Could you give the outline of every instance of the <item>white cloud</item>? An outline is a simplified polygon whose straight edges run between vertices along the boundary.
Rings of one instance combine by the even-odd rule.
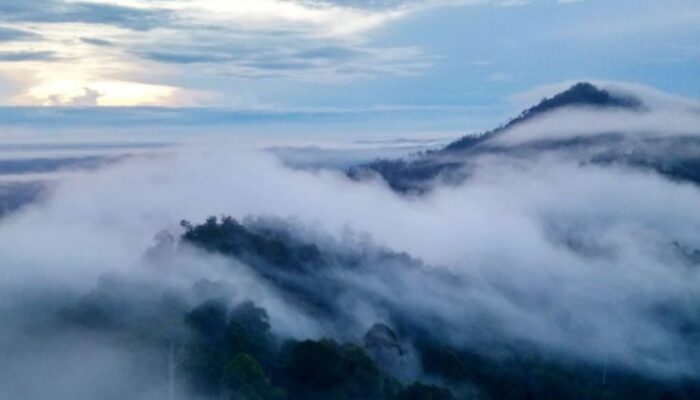
[[[513,94],[506,99],[517,107],[521,109],[532,106],[545,98],[551,97],[564,91],[579,82],[589,82],[604,90],[611,91],[619,95],[636,97],[642,99],[647,105],[656,109],[687,109],[700,108],[700,101],[682,96],[673,95],[643,84],[637,83],[604,80],[594,78],[583,78],[570,80],[539,86],[526,91]]]
[[[531,1],[527,0],[504,0],[499,2],[498,1],[498,6],[505,7],[510,7],[525,6],[531,4]]]
[[[42,0],[34,5],[0,8],[7,23],[35,36],[32,42],[3,43],[3,47],[14,52],[32,51],[52,56],[50,60],[22,60],[21,66],[40,76],[40,87],[26,87],[24,95],[11,98],[9,102],[25,104],[70,104],[72,98],[81,96],[85,88],[101,92],[97,105],[168,105],[191,104],[216,97],[215,93],[202,93],[194,81],[215,80],[279,79],[292,82],[303,81],[334,83],[368,79],[380,76],[411,76],[431,68],[434,58],[421,48],[409,45],[381,46],[372,44],[371,35],[395,21],[436,8],[447,7],[521,5],[522,0],[400,1],[337,1],[251,0],[236,2],[224,0],[96,0],[88,3],[64,0]],[[120,82],[133,88],[168,88],[172,95],[148,95],[139,100],[114,99],[116,90],[96,89],[97,82]],[[79,81],[64,93],[54,93],[38,97],[32,95],[54,82]],[[307,55],[327,48],[337,49],[335,56],[328,51],[324,57]],[[197,65],[198,76],[194,78],[188,72],[190,64]],[[158,74],[148,73],[155,68],[159,70]]]
[[[635,370],[677,375],[697,372],[697,359],[678,336],[652,314],[657,305],[673,304],[683,316],[683,303],[699,300],[700,275],[671,253],[673,240],[693,248],[700,248],[696,233],[700,225],[700,193],[696,187],[677,184],[649,174],[610,168],[583,167],[570,160],[551,159],[532,162],[502,159],[482,160],[479,173],[460,187],[442,188],[423,198],[402,198],[377,182],[355,183],[336,173],[289,170],[267,156],[217,144],[217,148],[184,149],[177,155],[131,161],[104,171],[74,176],[61,184],[47,201],[0,223],[0,250],[3,255],[2,286],[47,282],[88,289],[99,275],[115,271],[135,275],[142,269],[140,255],[151,245],[154,233],[177,224],[183,218],[198,222],[210,215],[229,214],[239,218],[249,215],[292,217],[340,240],[349,228],[371,234],[375,240],[457,274],[465,285],[444,285],[438,280],[418,280],[410,273],[382,277],[381,271],[361,277],[364,287],[405,308],[419,319],[426,315],[443,322],[446,337],[460,345],[478,337],[484,326],[473,323],[488,314],[490,339],[533,342],[556,353],[577,358],[626,366]],[[284,309],[253,282],[239,281],[253,299],[271,307],[274,315],[295,315],[299,310]],[[195,260],[188,260],[192,279],[211,273]],[[234,271],[218,276],[236,282]],[[598,249],[591,254],[574,248]],[[376,307],[368,298],[364,309]]]
[[[611,133],[624,133],[630,137],[646,138],[684,136],[700,136],[700,113],[696,112],[670,111],[653,111],[641,113],[632,111],[606,111],[579,109],[564,109],[538,118],[533,119],[508,130],[508,134],[500,136],[495,142],[510,145],[522,144],[530,141],[547,140],[561,140],[577,137],[587,137]]]
[[[601,88],[609,91],[614,95],[639,99],[645,107],[644,111],[614,109],[604,110],[581,108],[566,108],[540,116],[510,129],[507,134],[496,139],[499,143],[513,145],[536,140],[547,140],[591,136],[609,133],[624,133],[634,137],[700,136],[700,103],[696,100],[667,94],[643,85],[617,82],[589,80]],[[511,96],[510,100],[518,104],[535,104],[540,100],[560,92],[571,86],[575,81],[570,81],[539,87],[529,91]]]

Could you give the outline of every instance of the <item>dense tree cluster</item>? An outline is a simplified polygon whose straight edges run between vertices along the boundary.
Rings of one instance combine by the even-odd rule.
[[[188,343],[185,367],[195,393],[207,396],[225,396],[232,399],[378,399],[416,398],[414,393],[428,390],[437,393],[450,393],[447,389],[419,384],[415,387],[405,388],[395,379],[381,370],[366,347],[360,344],[348,343],[341,344],[330,338],[299,341],[275,337],[271,331],[267,312],[251,302],[244,302],[229,309],[223,301],[209,300],[199,305],[185,315],[185,322],[193,334]]]
[[[257,265],[261,263],[299,271],[309,268],[317,267],[322,263],[320,251],[314,244],[307,244],[296,240],[285,232],[270,230],[262,230],[254,231],[245,227],[231,217],[223,217],[220,221],[215,217],[211,217],[204,224],[193,227],[187,220],[180,223],[186,230],[182,239],[206,250],[240,258]]]
[[[411,323],[411,317],[398,313],[382,324],[380,320],[360,337],[291,338],[278,335],[266,310],[250,301],[230,303],[230,299],[216,297],[211,285],[196,284],[191,293],[160,289],[114,277],[104,277],[94,291],[60,314],[60,328],[103,333],[112,340],[140,350],[134,356],[139,365],[152,366],[164,373],[150,378],[159,379],[175,393],[174,382],[185,383],[179,390],[179,398],[267,400],[364,399],[391,400],[514,399],[700,399],[700,382],[693,379],[669,380],[653,378],[619,368],[581,363],[534,348],[505,345],[486,348],[456,347],[431,331]],[[314,246],[289,236],[287,232],[240,223],[230,218],[213,218],[200,225],[186,224],[182,242],[227,256],[253,262],[252,267],[268,268],[272,265],[297,275],[320,273],[342,260],[352,268],[366,256],[333,255],[323,246]],[[331,297],[317,297],[318,301],[329,302]],[[378,252],[384,258],[392,259],[389,254]],[[335,304],[326,307],[333,310],[339,306]]]

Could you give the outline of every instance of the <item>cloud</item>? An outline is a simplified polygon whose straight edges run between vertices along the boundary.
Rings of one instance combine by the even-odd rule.
[[[179,65],[196,64],[206,65],[222,74],[234,78],[277,79],[334,83],[365,79],[386,75],[411,75],[418,74],[431,66],[434,58],[424,55],[418,48],[376,48],[369,46],[356,46],[339,43],[332,45],[317,46],[301,44],[291,48],[274,46],[269,49],[262,49],[253,52],[242,42],[239,47],[222,43],[205,47],[193,46],[177,46],[171,51],[149,51],[141,52],[143,57],[162,63]]]
[[[347,341],[361,336],[374,322],[400,322],[427,331],[448,345],[493,355],[492,348],[538,353],[547,359],[651,376],[659,385],[700,376],[700,355],[694,333],[700,299],[700,270],[686,254],[700,248],[700,188],[624,167],[585,165],[563,153],[542,157],[495,155],[472,160],[479,165],[467,181],[457,186],[440,186],[423,197],[400,196],[378,181],[354,182],[338,171],[290,168],[268,153],[249,148],[239,140],[217,141],[208,145],[185,145],[157,154],[142,154],[92,172],[77,172],[54,183],[43,198],[23,210],[0,220],[0,318],[0,349],[9,368],[0,369],[0,386],[17,397],[47,399],[59,396],[80,400],[115,396],[147,400],[162,397],[165,377],[159,344],[141,349],[129,334],[129,347],[121,347],[115,337],[66,329],[51,335],[35,326],[48,326],[91,292],[91,297],[105,293],[117,299],[119,316],[146,316],[168,296],[181,296],[186,308],[217,295],[234,301],[253,300],[269,312],[274,333],[286,339],[331,336]],[[143,256],[155,243],[153,236],[165,229],[177,236],[181,219],[199,222],[211,215],[264,216],[256,221],[266,227],[288,230],[300,240],[313,242],[323,251],[353,260],[354,268],[341,268],[333,262],[308,279],[315,294],[341,310],[343,320],[333,321],[309,310],[304,301],[289,301],[289,289],[263,278],[245,263],[186,249],[160,262]],[[296,161],[336,162],[363,156],[367,144],[355,143],[325,156],[315,149],[300,149]],[[409,254],[387,258],[386,249]]]
[[[26,88],[36,83],[32,71],[22,68],[25,64],[9,63],[10,68],[0,68],[0,104],[6,105],[13,99],[21,95]]]
[[[519,89],[538,83],[539,76],[569,77],[582,71],[595,72],[600,59],[618,66],[602,71],[605,76],[617,71],[629,71],[632,63],[647,71],[652,65],[639,62],[647,51],[610,52],[613,46],[627,46],[616,41],[586,50],[592,39],[575,35],[578,30],[598,32],[629,25],[618,21],[620,15],[631,15],[629,2],[617,3],[604,18],[595,18],[604,28],[589,29],[598,7],[584,2],[579,15],[552,2],[533,2],[531,7],[503,7],[510,2],[481,0],[465,1],[310,1],[253,0],[233,3],[220,0],[97,0],[89,1],[41,0],[34,2],[6,2],[0,6],[0,23],[6,28],[31,32],[40,36],[29,42],[3,42],[8,52],[53,52],[58,60],[52,60],[51,66],[38,62],[28,66],[42,83],[68,79],[82,82],[117,81],[178,88],[174,96],[161,97],[157,106],[189,105],[226,106],[255,98],[247,107],[259,102],[290,107],[303,98],[306,106],[369,106],[375,103],[469,105],[478,103],[500,109],[497,118],[504,117],[508,111],[501,100],[513,86]],[[688,37],[693,13],[686,7],[658,13],[673,33],[665,43]],[[642,74],[643,79],[682,92],[691,93],[695,84],[691,75],[682,86],[668,75]],[[2,99],[3,103],[45,105],[46,101],[26,95],[33,87],[25,87],[25,95]],[[658,41],[643,40],[658,56],[650,57],[665,63],[671,59]],[[540,58],[543,48],[558,49],[556,64]],[[505,36],[496,34],[493,28],[503,23],[519,28]],[[487,59],[490,63],[477,73],[464,66],[470,62]],[[644,37],[659,31],[645,23],[639,27]],[[574,36],[577,46],[566,46],[558,38]],[[529,27],[541,19],[556,21],[533,30]],[[656,7],[641,7],[645,21]],[[580,51],[587,51],[586,63],[578,63]],[[677,57],[684,61],[694,56],[684,53]],[[456,129],[449,121],[444,129]],[[341,85],[347,90],[334,90]]]
[[[88,2],[69,2],[61,0],[38,0],[30,3],[24,2],[13,2],[0,4],[0,21],[12,22],[59,23],[79,23],[113,25],[118,27],[140,31],[148,30],[154,27],[161,26],[171,17],[168,12],[157,9],[137,8]]]
[[[606,134],[624,133],[631,138],[650,138],[682,136],[700,136],[700,114],[691,112],[662,112],[654,111],[646,113],[639,113],[620,111],[599,111],[580,109],[582,110],[564,110],[539,118],[534,119],[522,125],[509,130],[507,135],[500,137],[496,142],[512,145],[534,141],[563,140],[578,137],[588,137]]]
[[[115,45],[111,41],[102,39],[94,38],[85,38],[85,37],[80,39],[82,42],[96,46],[100,46],[105,47],[113,46]]]
[[[455,0],[451,1],[439,0],[333,0],[307,1],[299,0],[303,3],[314,4],[325,4],[336,5],[346,7],[374,9],[396,9],[421,10],[433,8],[450,7],[457,7],[481,5],[490,5],[500,7],[522,6],[532,3],[528,0]]]
[[[157,104],[172,96],[178,90],[172,87],[157,85],[151,85],[125,81],[85,81],[64,79],[66,80],[51,80],[41,82],[32,88],[27,96],[29,101],[37,101],[46,106],[58,105],[67,106],[87,106],[91,105],[116,106],[144,106]]]
[[[312,5],[316,4],[317,5],[321,4],[354,8],[377,9],[383,9],[402,8],[429,3],[431,1],[419,0],[327,0],[313,1],[315,0],[308,1],[300,0],[297,2]]]
[[[231,59],[211,54],[178,53],[153,51],[145,54],[144,56],[151,60],[164,63],[183,64],[203,63],[222,62],[231,61]]]
[[[39,39],[35,48],[18,47],[14,52],[49,52],[66,61],[50,69],[34,67],[44,82],[69,79],[86,82],[112,80],[128,81],[132,83],[179,87],[182,94],[200,90],[197,85],[206,85],[221,98],[230,97],[214,81],[277,79],[294,84],[298,82],[332,84],[363,81],[384,76],[397,77],[416,76],[430,69],[438,58],[417,46],[392,44],[380,45],[373,43],[372,36],[394,22],[435,8],[477,5],[506,5],[499,1],[317,1],[257,0],[234,3],[217,0],[154,1],[138,0],[112,2],[100,0],[87,1],[39,0],[30,4],[14,2],[0,5],[0,20],[17,30],[30,26]],[[197,76],[188,75],[187,69],[192,63],[202,68]],[[164,104],[187,103],[187,99],[166,98]],[[146,72],[157,67],[164,72],[155,77]],[[23,96],[23,103],[31,101],[31,96]],[[43,99],[35,99],[36,104],[47,104]],[[89,60],[80,64],[66,60]]]
[[[231,79],[255,79],[272,78],[290,81],[317,81],[334,83],[366,79],[381,75],[410,75],[428,68],[432,60],[415,47],[376,47],[367,44],[364,33],[399,16],[403,12],[392,10],[370,10],[333,5],[307,5],[295,2],[271,0],[258,0],[234,5],[218,1],[152,2],[138,1],[113,3],[103,2],[69,2],[61,0],[40,0],[41,4],[0,4],[0,21],[21,26],[30,23],[40,41],[31,50],[18,46],[7,52],[0,61],[55,61],[58,65],[50,69],[34,66],[43,87],[67,80],[85,82],[81,86],[95,86],[89,82],[120,81],[133,85],[174,86],[154,82],[155,77],[134,78],[158,63],[157,68],[167,71],[162,80],[177,79],[177,85],[189,86],[215,76]],[[174,97],[160,97],[161,104],[182,104],[209,96],[191,95],[201,91],[181,88]],[[188,64],[208,65],[203,74],[190,81],[180,79]],[[41,88],[27,88],[28,95],[19,97],[21,103],[56,104],[30,95]],[[79,89],[72,86],[69,93],[51,93],[56,98],[71,98]],[[6,38],[19,38],[20,30],[5,31]],[[90,58],[90,63],[59,62]],[[98,104],[103,106],[109,96],[104,96]],[[82,36],[75,38],[75,30],[80,30]],[[114,74],[124,78],[116,80]]]
[[[515,145],[533,141],[564,140],[576,137],[588,137],[614,133],[623,133],[632,138],[642,138],[690,136],[700,136],[700,101],[666,94],[642,85],[602,81],[597,83],[600,87],[622,96],[640,99],[646,108],[644,111],[604,110],[585,108],[571,108],[549,113],[508,130],[508,132],[495,140],[498,144]],[[517,102],[530,101],[539,98],[549,97],[560,88],[568,86],[568,82],[544,86],[525,93],[512,96],[512,100]]]
[[[48,51],[22,51],[14,52],[4,51],[0,51],[0,62],[17,62],[40,61],[53,61],[57,60],[57,56],[54,52]]]
[[[0,42],[26,41],[32,40],[36,40],[41,39],[41,36],[29,31],[18,29],[0,27]]]
[[[516,7],[529,5],[532,2],[528,0],[505,0],[498,3],[498,5],[502,7]]]
[[[543,85],[532,88],[526,91],[512,94],[506,99],[514,104],[517,108],[521,109],[529,107],[545,98],[551,97],[564,91],[579,82],[589,82],[602,89],[611,91],[622,96],[631,97],[642,99],[647,106],[657,110],[685,110],[700,109],[700,100],[667,93],[646,85],[635,83],[589,78],[583,78],[575,79]]]
[[[96,90],[94,90],[87,87],[83,89],[85,94],[69,98],[65,98],[60,95],[50,95],[48,99],[51,105],[70,106],[84,107],[85,106],[94,106],[98,104],[98,100],[104,95]]]
[[[170,155],[132,159],[104,170],[74,176],[62,182],[44,202],[0,222],[0,248],[6,268],[0,271],[0,285],[18,287],[46,282],[87,291],[101,275],[115,272],[129,276],[146,270],[140,255],[151,246],[154,233],[166,228],[174,229],[182,218],[198,222],[210,215],[228,214],[240,219],[250,215],[292,218],[294,231],[318,239],[322,245],[353,243],[363,249],[362,241],[345,241],[349,231],[370,234],[374,243],[421,259],[431,268],[417,272],[406,264],[372,264],[358,274],[343,270],[329,277],[347,290],[338,300],[360,325],[345,328],[348,334],[356,334],[396,310],[455,346],[476,346],[486,342],[514,346],[523,343],[558,357],[617,367],[661,377],[698,376],[698,347],[683,332],[684,323],[696,319],[696,305],[700,303],[700,272],[677,248],[700,249],[697,230],[700,225],[700,191],[696,186],[676,183],[658,175],[621,167],[582,164],[562,153],[542,158],[500,155],[474,159],[478,166],[468,180],[458,186],[440,186],[424,197],[398,196],[379,181],[354,182],[338,172],[290,169],[269,155],[218,141],[215,146],[185,147]],[[296,316],[308,322],[304,309],[280,302],[276,286],[247,277],[244,266],[235,264],[227,270],[221,260],[193,259],[182,261],[191,267],[183,275],[171,274],[167,278],[191,282],[203,277],[223,279],[272,310],[274,329],[295,335],[324,332],[324,326],[294,325]],[[603,119],[627,116],[605,113]],[[41,243],[42,252],[33,251]]]

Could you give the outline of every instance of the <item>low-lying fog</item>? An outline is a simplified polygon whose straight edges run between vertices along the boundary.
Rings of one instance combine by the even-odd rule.
[[[217,256],[191,252],[165,272],[143,255],[155,245],[154,235],[166,229],[176,236],[182,233],[181,219],[202,223],[208,216],[229,215],[241,220],[247,217],[275,217],[291,223],[302,237],[331,246],[361,248],[366,245],[404,252],[425,264],[428,273],[405,272],[379,264],[368,266],[363,275],[340,272],[333,278],[345,285],[358,286],[377,295],[344,300],[359,326],[348,327],[348,338],[359,335],[384,318],[387,302],[455,346],[470,346],[486,340],[509,344],[524,343],[563,358],[614,366],[670,379],[700,376],[698,324],[700,317],[700,269],[693,256],[700,247],[700,188],[692,184],[672,181],[655,173],[614,166],[584,165],[555,153],[533,159],[492,156],[479,158],[475,174],[459,186],[441,186],[421,196],[396,194],[379,180],[353,181],[336,169],[298,168],[323,164],[311,162],[315,153],[296,149],[285,158],[265,150],[241,149],[233,143],[181,146],[158,156],[136,155],[96,170],[76,172],[61,180],[40,200],[0,220],[0,354],[0,387],[13,398],[103,398],[104,393],[127,393],[132,374],[148,373],[148,366],[131,369],[133,349],[116,348],[98,336],[66,335],[44,338],[27,330],[96,288],[100,280],[113,275],[132,281],[146,293],[124,293],[148,303],[148,291],[191,286],[203,278],[230,286],[234,297],[252,300],[268,309],[273,331],[285,337],[314,338],[337,334],[303,309],[281,300],[275,286]],[[532,123],[519,138],[535,137],[555,125]],[[556,114],[558,124],[588,116],[576,111]],[[615,120],[617,114],[607,113],[597,122],[619,128],[629,124]],[[153,387],[132,398],[162,398],[162,387]],[[450,284],[430,275],[439,270],[456,277]]]

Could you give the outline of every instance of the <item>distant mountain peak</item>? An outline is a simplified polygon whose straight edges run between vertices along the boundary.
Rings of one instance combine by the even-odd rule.
[[[642,107],[642,103],[634,97],[611,93],[592,84],[587,82],[579,82],[562,92],[551,97],[543,99],[540,103],[533,107],[524,111],[520,116],[512,121],[508,125],[519,122],[545,112],[564,107],[585,107],[608,108],[638,109]]]
[[[566,90],[551,97],[545,98],[536,105],[526,110],[503,126],[479,136],[466,136],[446,146],[445,151],[463,150],[471,147],[488,139],[494,135],[502,132],[516,125],[551,111],[567,107],[585,107],[603,109],[616,109],[639,110],[643,108],[642,102],[634,97],[610,92],[587,82],[578,82]]]

